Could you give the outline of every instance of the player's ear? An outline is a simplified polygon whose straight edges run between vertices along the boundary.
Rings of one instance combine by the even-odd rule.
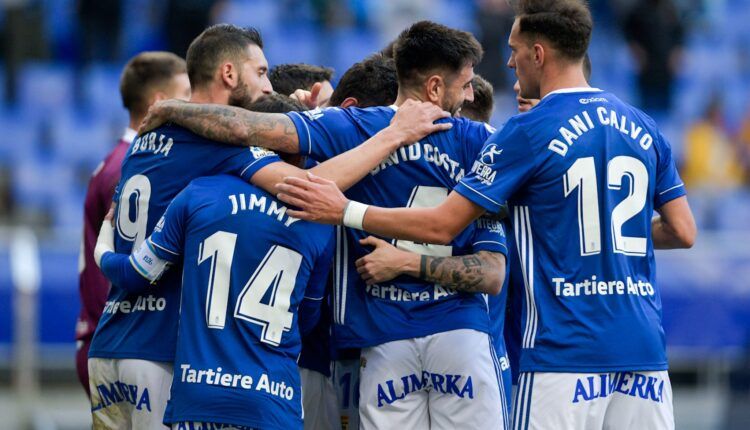
[[[238,75],[238,71],[231,62],[225,62],[220,67],[220,77],[222,81],[227,87],[231,88],[235,88],[237,85],[239,77]]]
[[[340,105],[340,107],[345,108],[351,107],[354,106],[354,107],[358,106],[358,101],[356,98],[352,97],[347,97]]]
[[[541,67],[544,65],[545,57],[545,50],[543,45],[539,43],[535,43],[533,46],[534,54],[534,63],[536,67]]]
[[[151,105],[159,101],[166,100],[170,98],[167,94],[161,91],[156,91],[153,95],[151,100],[149,101],[149,105]]]
[[[427,80],[425,84],[426,88],[426,92],[427,100],[434,103],[439,104],[442,100],[445,88],[444,83],[443,77],[438,75],[431,75]]]

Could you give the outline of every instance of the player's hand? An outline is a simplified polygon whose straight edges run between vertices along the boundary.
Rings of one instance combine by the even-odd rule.
[[[359,241],[361,245],[374,247],[374,250],[369,254],[357,260],[355,264],[358,272],[367,285],[385,282],[403,274],[403,268],[407,261],[410,253],[399,249],[387,242],[372,236],[368,237]]]
[[[104,218],[105,223],[106,222],[108,221],[111,226],[114,226],[114,215],[116,206],[116,202],[113,202]]]
[[[404,102],[398,109],[391,122],[388,128],[397,133],[401,137],[402,147],[418,141],[428,135],[436,132],[450,129],[453,126],[451,122],[433,123],[438,119],[451,117],[450,113],[443,110],[438,106],[429,102],[421,102],[409,99]]]
[[[114,252],[114,228],[110,221],[105,220],[102,224],[94,250],[94,260],[98,267],[101,267],[101,259],[104,254],[108,252]]]
[[[295,218],[327,224],[341,224],[348,200],[333,182],[307,172],[307,180],[295,177],[285,177],[283,183],[277,184],[277,199],[297,208],[286,213]]]
[[[151,105],[146,115],[139,126],[138,135],[140,135],[152,130],[162,125],[170,120],[171,109],[178,106],[183,103],[187,103],[185,101],[174,99],[159,101]]]
[[[319,94],[322,88],[322,83],[318,82],[312,86],[310,91],[298,89],[292,94],[289,97],[300,102],[302,104],[309,109],[314,109],[318,107],[318,102]]]

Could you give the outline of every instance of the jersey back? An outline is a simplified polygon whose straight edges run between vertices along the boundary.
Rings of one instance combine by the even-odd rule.
[[[504,128],[488,140],[472,170],[456,189],[463,196],[491,211],[507,199],[510,206],[516,246],[524,284],[521,371],[589,372],[631,370],[662,370],[667,367],[664,333],[661,323],[661,300],[656,286],[651,221],[655,208],[686,193],[671,157],[671,149],[650,118],[609,93],[591,89],[574,89],[551,93],[529,112],[512,118]]]
[[[386,283],[367,286],[356,270],[355,261],[371,251],[358,242],[369,233],[341,227],[337,231],[337,244],[334,267],[333,309],[335,348],[357,348],[375,345],[395,340],[413,338],[456,329],[469,328],[487,333],[489,329],[486,303],[482,295],[461,293],[410,277],[402,276]],[[482,146],[493,130],[484,124],[463,119],[449,118],[453,125],[450,130],[433,134],[414,144],[400,148],[345,193],[349,198],[368,204],[386,207],[426,207],[440,204],[459,180],[465,175]],[[360,108],[331,108],[288,114],[295,124],[300,142],[300,152],[322,162],[357,146],[389,125],[395,113],[395,107]],[[427,245],[400,240],[393,242],[398,248],[434,256],[463,255],[481,250],[483,244],[473,244],[473,225],[447,246]]]
[[[115,252],[128,254],[149,235],[172,199],[194,178],[222,173],[229,173],[249,180],[256,171],[268,164],[280,160],[274,153],[257,148],[248,149],[219,145],[175,125],[167,125],[136,138],[128,150],[123,162],[121,178],[114,197],[117,208],[115,215]],[[171,287],[158,289],[142,294],[130,294],[113,284],[91,346],[89,356],[107,358],[135,358],[154,361],[173,361],[176,340],[180,277],[179,270],[172,270],[160,282]]]
[[[183,266],[180,320],[170,404],[169,422],[199,421],[257,428],[281,429],[302,428],[300,381],[296,361],[300,351],[297,310],[302,300],[322,300],[332,256],[332,227],[298,220],[286,215],[287,208],[268,193],[235,177],[220,175],[195,180],[173,201],[150,240],[165,255],[182,256]]]

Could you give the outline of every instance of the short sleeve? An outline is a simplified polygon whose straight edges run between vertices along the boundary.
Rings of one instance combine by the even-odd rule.
[[[173,263],[179,260],[183,253],[184,247],[185,228],[189,209],[188,206],[190,199],[190,185],[175,197],[170,204],[163,215],[157,223],[149,239],[149,244],[153,246],[153,251],[158,257]]]
[[[502,130],[496,132],[486,141],[472,167],[470,173],[457,184],[455,191],[471,201],[492,213],[498,213],[506,200],[530,178],[536,166],[535,154],[529,140],[526,135],[517,123],[512,118]]]
[[[657,152],[656,180],[656,184],[654,196],[654,207],[657,209],[670,201],[680,197],[686,195],[686,192],[684,184],[680,177],[673,159],[670,145],[660,134],[655,143]]]
[[[321,300],[324,298],[330,269],[332,265],[335,243],[335,239],[331,228],[331,234],[329,235],[327,244],[322,253],[315,260],[314,264],[307,287],[305,291],[305,299]]]
[[[508,253],[506,233],[505,226],[502,221],[488,215],[484,215],[474,222],[474,233],[472,239],[472,249],[474,253],[481,251],[485,251],[501,253],[507,257]]]
[[[252,146],[248,148],[230,148],[234,153],[222,161],[217,167],[213,174],[220,174],[224,173],[238,176],[249,183],[254,174],[266,166],[273,163],[282,161],[275,152],[259,147]],[[224,147],[222,151],[227,150]]]
[[[300,154],[309,156],[318,161],[325,161],[349,150],[362,143],[353,118],[347,110],[336,107],[322,109],[318,108],[313,110],[301,112],[292,112],[286,113],[294,124],[298,134]]]

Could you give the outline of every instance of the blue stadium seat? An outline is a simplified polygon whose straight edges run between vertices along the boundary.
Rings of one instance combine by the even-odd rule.
[[[717,210],[718,218],[718,225],[722,230],[733,231],[746,231],[750,230],[750,225],[747,220],[750,220],[750,192],[744,190],[740,190],[726,195],[721,201],[719,210]]]
[[[39,123],[36,119],[36,115],[19,109],[10,110],[6,109],[0,109],[0,130],[2,130],[2,138],[0,138],[0,159],[4,162],[11,164],[18,160],[30,158],[35,156],[38,150],[40,139],[40,128]]]
[[[73,185],[73,168],[60,163],[33,159],[19,161],[12,168],[12,190],[15,200],[22,206],[39,210],[54,210],[54,205],[56,200],[69,194]]]
[[[57,116],[52,123],[51,133],[52,141],[52,148],[55,156],[60,163],[85,163],[89,165],[97,163],[109,152],[119,136],[118,133],[122,130],[114,130],[112,124],[106,116],[87,115],[81,112],[64,112]]]
[[[19,75],[19,100],[21,108],[40,117],[44,117],[55,112],[64,111],[72,108],[73,98],[73,71],[71,66],[45,63],[32,63],[25,66]]]
[[[94,64],[86,71],[84,81],[84,89],[88,107],[98,114],[117,115],[126,115],[122,103],[119,88],[119,84],[120,74],[124,66],[119,65],[99,64]]]

